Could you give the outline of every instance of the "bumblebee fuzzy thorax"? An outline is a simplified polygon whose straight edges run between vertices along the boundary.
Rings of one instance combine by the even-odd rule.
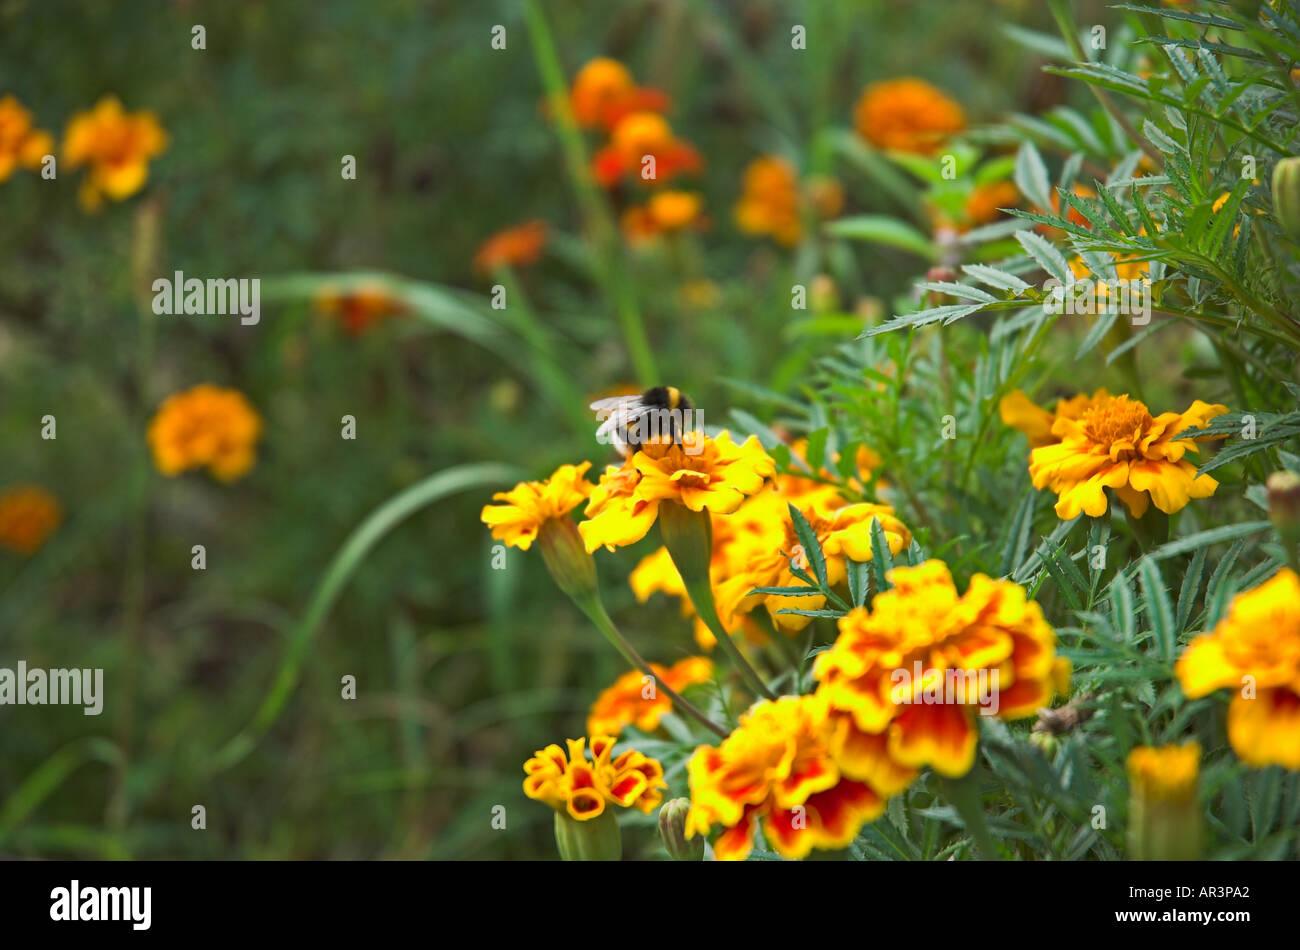
[[[688,397],[678,388],[670,386],[656,386],[641,393],[613,397],[592,402],[590,408],[596,411],[600,425],[596,432],[598,441],[612,443],[621,455],[628,457],[646,442],[664,440],[680,443],[684,432],[692,428],[693,406]]]

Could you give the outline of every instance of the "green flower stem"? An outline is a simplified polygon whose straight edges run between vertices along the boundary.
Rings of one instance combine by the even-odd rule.
[[[695,512],[678,503],[666,501],[660,504],[658,520],[663,541],[679,573],[696,612],[713,634],[719,646],[739,671],[756,696],[772,700],[777,698],[749,663],[722,624],[718,616],[709,576],[709,568],[712,552],[711,524],[707,511]]]
[[[612,809],[607,808],[595,818],[579,821],[560,811],[555,812],[554,827],[557,849],[563,861],[616,861],[621,859],[622,853],[621,832]]]
[[[611,298],[620,322],[631,363],[641,384],[647,387],[660,383],[653,354],[632,286],[623,270],[618,232],[607,203],[596,187],[590,173],[586,148],[569,104],[567,85],[544,14],[536,0],[526,0],[523,8],[527,27],[553,120],[558,130],[566,166],[597,249],[597,270],[607,296]]]
[[[663,682],[616,627],[603,605],[598,593],[586,597],[572,596],[574,602],[632,667],[654,680],[656,689],[660,690],[671,700],[675,709],[679,708],[717,736],[726,739],[728,732],[708,718],[704,713]]]
[[[960,779],[943,779],[942,784],[945,795],[952,804],[963,822],[977,850],[984,859],[1000,860],[1003,856],[988,828],[979,794],[975,767],[973,769]]]

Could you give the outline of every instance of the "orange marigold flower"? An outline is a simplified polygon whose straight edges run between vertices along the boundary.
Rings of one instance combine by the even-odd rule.
[[[707,682],[712,678],[713,664],[705,657],[687,657],[668,667],[651,663],[654,679],[634,670],[621,675],[614,684],[603,691],[590,709],[587,726],[588,734],[618,736],[626,725],[634,725],[643,732],[650,732],[657,728],[664,715],[672,712],[672,704],[667,694],[657,688],[660,682],[679,694],[687,687]]]
[[[751,161],[744,172],[741,197],[737,203],[734,211],[736,223],[742,232],[755,235],[769,235],[780,244],[791,246],[797,244],[802,234],[798,175],[794,167],[782,157],[764,156]]]
[[[965,210],[965,224],[967,228],[989,223],[998,219],[1004,209],[1017,207],[1020,200],[1020,192],[1012,181],[1001,181],[975,187],[966,201]]]
[[[576,121],[582,128],[601,127],[610,130],[624,117],[634,111],[665,112],[670,104],[668,97],[660,91],[637,86],[629,70],[617,60],[601,57],[590,61],[577,73],[570,91],[570,105]]]
[[[621,216],[621,226],[626,239],[634,243],[653,239],[662,235],[683,231],[701,223],[702,198],[698,193],[665,189],[652,195],[645,205],[629,207]]]
[[[1086,229],[1091,229],[1091,222],[1074,207],[1070,205],[1065,217],[1072,223]],[[1094,199],[1098,197],[1094,189],[1081,183],[1073,183],[1071,190],[1076,197],[1088,199]],[[1054,188],[1051,194],[1051,211],[1059,216],[1062,199]],[[1047,225],[1043,225],[1042,229],[1053,234],[1064,234],[1061,230]],[[1042,209],[1034,209],[1041,212]]]
[[[738,446],[724,429],[715,439],[697,433],[689,443],[647,442],[620,467],[610,466],[592,493],[586,509],[587,519],[578,525],[588,551],[594,551],[602,545],[611,550],[642,540],[656,521],[661,502],[679,503],[692,511],[728,514],[735,511],[747,497],[758,492],[776,467],[754,435]]]
[[[487,238],[478,248],[473,261],[473,269],[480,274],[489,274],[502,267],[519,267],[533,264],[540,259],[547,243],[547,226],[544,221],[535,219],[516,226],[499,231]]]
[[[522,788],[528,797],[541,801],[579,821],[594,819],[604,813],[607,803],[625,808],[634,807],[648,815],[661,803],[666,786],[661,763],[635,750],[628,750],[611,759],[616,739],[610,736],[591,736],[591,759],[585,753],[586,738],[567,740],[568,752],[554,743],[539,751],[523,765],[527,775]]]
[[[42,487],[34,485],[16,485],[0,493],[0,546],[22,555],[30,556],[40,549],[62,520],[62,509],[54,495]]]
[[[320,313],[338,319],[349,334],[357,336],[385,317],[405,313],[407,308],[403,301],[393,297],[380,287],[362,287],[345,291],[325,290],[317,297],[316,306]]]
[[[7,180],[17,167],[36,168],[40,166],[45,156],[53,151],[53,138],[48,132],[33,128],[31,113],[21,105],[13,95],[5,95],[0,101],[0,182]]]
[[[741,717],[737,728],[718,746],[699,746],[687,764],[691,803],[686,825],[687,838],[707,834],[715,824],[725,828],[713,845],[718,860],[743,860],[751,853],[755,824],[760,824],[771,847],[786,858],[803,858],[812,850],[845,848],[857,835],[863,824],[881,815],[886,800],[868,784],[843,777],[828,744],[826,702],[815,696],[782,696],[774,701],[760,701]]]
[[[117,97],[105,96],[91,110],[76,114],[68,124],[63,143],[64,163],[70,168],[88,165],[89,171],[80,188],[79,199],[84,209],[92,212],[102,206],[104,196],[119,202],[139,191],[147,181],[149,160],[165,151],[168,139],[155,114],[148,111],[126,113]]]
[[[1105,488],[1112,488],[1133,517],[1142,517],[1151,502],[1168,515],[1180,510],[1193,498],[1211,497],[1219,483],[1208,475],[1196,475],[1196,467],[1183,457],[1188,452],[1200,452],[1195,438],[1184,435],[1191,429],[1204,427],[1211,419],[1228,411],[1226,406],[1195,401],[1185,413],[1169,412],[1153,417],[1144,404],[1125,395],[1098,398],[1075,419],[1057,416],[1050,431],[1059,441],[1032,449],[1029,468],[1035,489],[1047,487],[1057,494],[1056,514],[1064,521],[1083,513],[1098,518],[1109,509]]]
[[[185,391],[173,394],[165,399],[149,425],[148,436],[156,467],[163,475],[174,476],[188,470],[206,467],[212,475],[222,481],[232,481],[244,475],[255,463],[255,444],[261,433],[261,418],[241,392],[209,384],[200,384]]]
[[[589,497],[594,487],[584,478],[591,462],[584,462],[579,465],[563,464],[547,480],[522,482],[509,491],[494,494],[492,499],[505,504],[484,506],[481,513],[481,521],[489,526],[493,537],[521,550],[528,550],[544,524],[551,520],[567,518],[570,512]]]
[[[1228,739],[1240,760],[1256,768],[1276,764],[1291,770],[1300,770],[1300,575],[1285,567],[1264,584],[1235,596],[1227,613],[1211,633],[1194,638],[1179,658],[1175,672],[1185,694],[1193,700],[1225,687],[1236,690],[1228,709]]]
[[[975,760],[977,732],[974,716],[978,713],[1010,719],[1033,715],[1065,689],[1069,664],[1055,656],[1055,635],[1038,606],[1019,585],[976,574],[965,595],[959,595],[946,565],[935,559],[918,566],[893,568],[887,576],[893,587],[876,595],[870,609],[859,606],[838,620],[840,634],[831,649],[818,656],[813,672],[830,707],[849,718],[836,724],[842,729],[836,749],[848,774],[892,777],[895,784],[907,776],[898,769],[918,769],[927,765],[950,778],[966,774]]]
[[[878,148],[931,155],[953,134],[965,128],[965,116],[960,106],[931,84],[917,78],[899,78],[870,83],[855,106],[855,124],[860,134]]]
[[[811,617],[779,612],[784,609],[818,610],[825,606],[826,599],[821,593],[808,596],[786,596],[774,594],[749,594],[754,588],[768,587],[805,586],[792,572],[791,563],[809,572],[808,558],[797,535],[787,504],[793,503],[805,517],[820,543],[825,560],[828,584],[832,587],[846,582],[848,560],[866,562],[873,559],[871,536],[873,523],[879,523],[892,554],[896,554],[911,543],[911,533],[888,506],[871,503],[843,504],[830,510],[816,506],[819,494],[793,499],[773,491],[769,529],[738,541],[744,566],[718,587],[718,604],[721,614],[747,613],[762,603],[776,628],[797,633],[811,623]],[[828,487],[832,497],[839,501],[832,487]]]
[[[667,120],[654,112],[636,112],[623,117],[612,130],[610,142],[593,157],[593,175],[602,186],[611,187],[625,176],[631,176],[648,186],[667,182],[681,174],[698,172],[704,165],[697,151],[688,143],[675,137]],[[653,159],[653,175],[643,178],[650,164],[647,159]]]
[[[1105,388],[1100,388],[1091,396],[1081,394],[1068,398],[1058,399],[1053,410],[1049,412],[1033,403],[1022,390],[1017,390],[1002,398],[999,404],[999,411],[1003,423],[1020,430],[1027,436],[1031,447],[1037,447],[1053,444],[1061,440],[1051,432],[1057,418],[1079,419],[1086,411],[1113,398]]]

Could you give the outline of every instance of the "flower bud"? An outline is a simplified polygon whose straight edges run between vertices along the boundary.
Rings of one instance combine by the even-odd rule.
[[[1130,786],[1129,828],[1128,833],[1131,858],[1138,860],[1197,860],[1201,855],[1201,818],[1198,799],[1199,745],[1193,742],[1181,746],[1137,747],[1130,753],[1127,762]]]
[[[1286,539],[1293,539],[1300,529],[1300,474],[1285,470],[1275,472],[1266,479],[1270,517],[1279,534]]]
[[[569,814],[556,810],[554,828],[556,843],[561,859],[567,861],[620,861],[622,854],[621,833],[612,809],[606,808],[595,817],[579,820],[572,818]]]
[[[658,816],[659,831],[666,850],[672,859],[678,861],[701,861],[704,854],[704,838],[699,836],[689,839],[685,835],[686,821],[690,808],[690,801],[685,798],[678,798],[667,802],[661,806]]]
[[[568,516],[546,520],[539,529],[537,539],[546,566],[561,591],[575,600],[589,599],[597,593],[597,578],[594,560],[585,547],[576,524]]]
[[[1274,169],[1272,180],[1272,195],[1275,214],[1282,227],[1294,238],[1300,239],[1300,157],[1289,157],[1278,162]]]

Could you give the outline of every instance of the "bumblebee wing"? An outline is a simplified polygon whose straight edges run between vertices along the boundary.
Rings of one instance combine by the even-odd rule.
[[[652,407],[638,405],[629,406],[618,406],[611,410],[609,415],[603,420],[597,430],[597,436],[608,435],[615,437],[621,437],[621,433],[641,417],[652,411]]]
[[[594,411],[604,411],[622,407],[628,407],[639,405],[642,398],[640,394],[626,394],[618,396],[610,397],[591,402],[589,408]]]

